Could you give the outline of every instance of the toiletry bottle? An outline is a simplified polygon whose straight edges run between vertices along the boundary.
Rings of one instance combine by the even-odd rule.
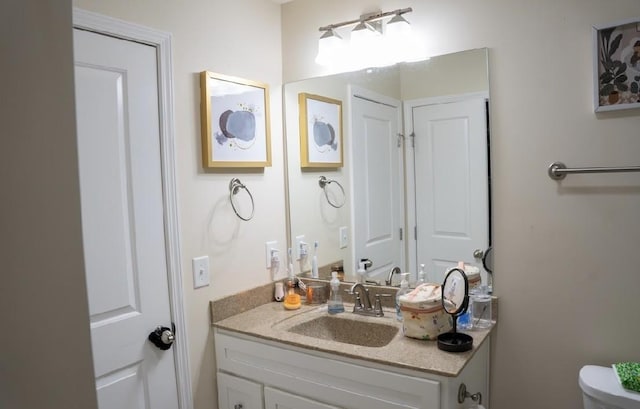
[[[418,275],[418,279],[416,285],[417,286],[421,284],[423,284],[427,282],[426,277],[426,273],[424,270],[425,265],[424,264],[420,264],[420,269]]]
[[[289,261],[288,259],[288,278],[285,284],[286,286],[286,293],[283,305],[285,309],[291,310],[300,308],[301,302],[300,295],[296,293],[295,288],[296,283],[295,280],[293,268],[292,253],[292,249],[289,247],[288,252]]]
[[[359,283],[363,283],[364,284],[366,280],[366,275],[365,262],[361,262],[363,261],[359,262],[359,267],[357,271],[357,278]]]
[[[402,315],[399,298],[403,295],[408,293],[410,291],[408,279],[409,273],[401,273],[402,278],[399,289],[396,294],[396,299],[395,303],[396,309],[396,317],[398,321],[402,321]]]
[[[328,314],[334,314],[344,312],[344,307],[342,299],[340,292],[340,281],[337,277],[337,272],[333,270],[332,274],[332,278],[330,284],[331,289],[328,304]]]
[[[457,321],[457,328],[461,330],[469,330],[473,328],[472,322],[472,318],[473,300],[477,289],[469,289],[469,299],[468,306],[466,312],[458,316]]]
[[[314,241],[314,254],[312,258],[312,262],[311,277],[314,278],[319,278],[318,267],[317,255],[318,245],[318,241]]]

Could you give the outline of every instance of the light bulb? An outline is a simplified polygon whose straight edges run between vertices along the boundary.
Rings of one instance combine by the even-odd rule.
[[[405,61],[410,58],[411,48],[412,43],[411,26],[400,14],[396,14],[386,25],[385,42],[385,46],[388,56],[395,62]]]
[[[329,29],[323,34],[319,40],[318,49],[318,53],[315,60],[317,64],[325,66],[330,65],[337,58],[339,58],[339,54],[342,47],[342,39],[333,29]]]

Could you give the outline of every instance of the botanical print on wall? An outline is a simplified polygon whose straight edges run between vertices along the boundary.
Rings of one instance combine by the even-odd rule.
[[[596,112],[617,109],[624,109],[640,107],[640,20],[633,20],[606,27],[595,28],[594,38],[597,55],[597,74],[596,85],[597,93],[595,103]]]

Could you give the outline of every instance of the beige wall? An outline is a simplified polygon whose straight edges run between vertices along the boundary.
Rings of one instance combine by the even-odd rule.
[[[8,409],[29,408],[96,408],[82,244],[75,125],[70,1],[9,0],[0,5],[0,70],[3,80],[0,102],[0,173],[2,181],[0,207],[0,320],[2,327],[0,346],[0,407]]]
[[[635,0],[545,0],[536,2],[507,0],[473,1],[388,1],[354,0],[347,3],[337,0],[300,0],[283,5],[284,82],[320,75],[323,71],[313,63],[319,26],[351,19],[378,6],[385,10],[411,6],[415,11],[405,16],[428,41],[433,55],[486,46],[490,48],[493,194],[496,292],[500,297],[500,321],[494,341],[492,376],[492,409],[581,408],[577,376],[580,366],[589,363],[605,365],[622,360],[638,360],[637,292],[640,287],[640,275],[635,258],[640,240],[640,180],[636,174],[571,176],[559,184],[547,178],[547,164],[560,159],[571,166],[638,165],[640,111],[595,115],[592,108],[592,61],[591,26],[640,16],[640,4]]]
[[[270,282],[270,276],[264,261],[264,242],[276,239],[282,251],[286,245],[282,148],[280,6],[268,0],[163,2],[151,0],[125,1],[75,0],[74,6],[172,33],[173,37],[173,60],[178,199],[180,212],[182,257],[189,346],[195,408],[216,408],[214,351],[208,309],[208,301]],[[212,173],[203,172],[201,164],[199,72],[206,70],[267,83],[270,87],[272,165],[261,172],[236,171]],[[228,185],[231,177],[238,177],[250,189],[255,201],[255,217],[249,222],[240,221],[233,212],[228,200]],[[210,256],[211,286],[194,290],[191,269],[191,258],[204,255]]]
[[[492,408],[580,408],[577,371],[585,363],[607,364],[638,357],[637,294],[640,278],[634,257],[640,240],[640,186],[636,175],[574,176],[559,184],[546,177],[546,165],[557,159],[572,165],[602,166],[638,163],[640,119],[636,110],[595,116],[591,107],[591,26],[640,15],[640,5],[634,0],[497,1],[380,1],[300,0],[283,6],[283,29],[280,33],[280,7],[266,0],[188,2],[189,8],[175,2],[76,0],[75,5],[173,33],[178,178],[184,280],[196,408],[215,408],[214,358],[207,309],[207,301],[270,281],[262,259],[264,241],[276,239],[284,249],[285,234],[280,96],[280,83],[323,73],[314,63],[318,26],[347,19],[378,7],[388,10],[412,5],[415,11],[407,17],[428,40],[433,54],[490,46],[492,111],[496,270],[496,290],[501,299],[500,325],[494,342]],[[11,104],[2,100],[2,177],[5,185],[2,203],[2,322],[12,335],[4,338],[0,383],[0,407],[95,407],[82,258],[72,102],[70,10],[67,2],[11,1],[2,8],[2,72],[13,80],[4,82],[3,94],[12,96]],[[206,69],[271,83],[273,166],[262,173],[205,174],[200,167],[198,72]],[[240,224],[226,202],[228,179],[237,175],[251,188],[257,203],[255,220]],[[212,258],[212,287],[192,291],[190,259],[205,253]],[[33,81],[41,75],[45,66],[49,81]],[[52,346],[42,335],[49,334],[56,344]]]

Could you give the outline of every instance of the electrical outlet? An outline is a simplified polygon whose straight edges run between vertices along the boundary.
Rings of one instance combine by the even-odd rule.
[[[339,228],[339,247],[340,249],[345,248],[348,246],[348,228],[345,226],[343,226]]]
[[[305,236],[303,235],[298,235],[300,236],[296,236],[294,246],[293,253],[294,251],[294,256],[296,260],[300,260],[301,258],[301,253],[302,243],[305,242]]]
[[[194,284],[194,288],[198,288],[210,285],[209,260],[209,256],[204,256],[200,257],[192,258],[193,280]]]
[[[269,268],[271,267],[272,250],[277,250],[278,241],[269,241],[265,243],[265,255],[266,267]]]

